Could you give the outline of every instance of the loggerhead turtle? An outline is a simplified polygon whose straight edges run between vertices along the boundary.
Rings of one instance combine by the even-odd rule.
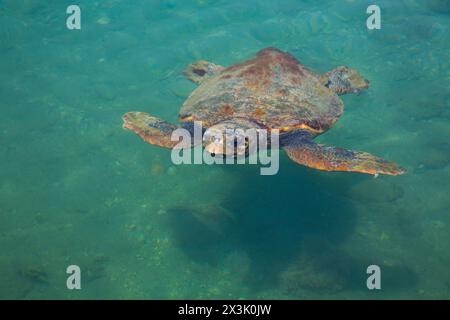
[[[177,126],[143,112],[128,112],[123,117],[123,127],[132,130],[148,143],[168,148],[174,147],[179,142],[171,140],[171,133],[176,129],[182,127],[192,131],[194,122],[201,121],[203,128],[208,128],[208,132],[221,132],[223,139],[217,139],[217,135],[203,137],[203,144],[206,150],[212,154],[226,154],[224,146],[228,141],[243,141],[240,131],[227,129],[254,129],[279,130],[279,145],[293,161],[312,168],[329,171],[350,171],[376,175],[380,174],[395,175],[403,174],[405,170],[396,164],[365,152],[355,151],[315,143],[313,139],[331,128],[343,113],[343,103],[339,96],[348,93],[357,93],[368,88],[369,82],[355,70],[347,67],[338,67],[321,76],[314,73],[303,65],[292,55],[275,48],[267,48],[258,52],[255,58],[226,68],[207,61],[199,61],[188,66],[183,72],[186,77],[199,85],[184,103],[179,113],[181,125]],[[236,148],[235,155],[248,155],[249,146],[247,142],[244,149]]]

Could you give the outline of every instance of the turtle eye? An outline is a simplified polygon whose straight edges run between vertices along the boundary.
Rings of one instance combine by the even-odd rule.
[[[202,69],[194,69],[193,72],[198,75],[200,76],[204,76],[206,73],[206,71]]]

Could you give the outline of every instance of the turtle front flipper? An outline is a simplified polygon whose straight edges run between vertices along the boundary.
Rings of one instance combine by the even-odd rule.
[[[369,81],[362,76],[357,70],[349,68],[345,66],[340,66],[328,72],[320,77],[320,80],[322,84],[339,95],[350,93],[358,93],[369,88]]]
[[[206,79],[215,73],[224,69],[224,67],[215,64],[207,61],[202,60],[191,64],[183,71],[183,74],[190,80],[197,84],[199,84]]]
[[[193,146],[189,143],[182,144],[178,141],[171,141],[172,133],[177,129],[182,129],[182,127],[171,124],[161,119],[152,116],[143,112],[129,112],[124,114],[122,118],[124,122],[122,127],[133,131],[145,141],[151,144],[166,148],[172,148],[176,147],[181,148],[189,148]]]
[[[380,174],[393,175],[400,175],[407,171],[394,163],[364,152],[348,150],[331,146],[320,145],[310,140],[308,141],[295,142],[283,147],[292,160],[302,165],[321,170],[328,171],[341,171],[356,172],[376,175]]]

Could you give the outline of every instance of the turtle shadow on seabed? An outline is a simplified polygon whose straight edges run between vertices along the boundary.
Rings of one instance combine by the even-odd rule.
[[[238,245],[249,255],[251,262],[251,270],[246,278],[248,285],[257,290],[269,289],[278,286],[280,281],[280,275],[305,249],[305,240],[314,237],[320,239],[329,244],[337,245],[343,241],[352,231],[356,222],[356,214],[351,202],[335,194],[339,183],[341,189],[350,187],[350,179],[334,173],[330,175],[314,172],[289,163],[288,159],[281,159],[280,172],[274,176],[261,176],[252,170],[232,170],[239,175],[240,183],[237,190],[229,195],[225,206],[237,215],[236,234]]]
[[[281,157],[279,174],[272,176],[260,176],[258,166],[230,166],[224,169],[240,181],[233,190],[215,203],[213,194],[198,195],[205,200],[205,206],[191,205],[176,206],[168,210],[167,221],[177,245],[187,256],[199,263],[204,263],[226,268],[231,264],[231,270],[254,292],[265,290],[278,289],[292,296],[302,297],[304,291],[333,293],[343,290],[352,290],[365,289],[367,275],[364,270],[370,263],[370,257],[356,257],[342,251],[338,246],[353,234],[358,214],[351,199],[345,196],[346,192],[356,183],[371,177],[354,174],[347,174],[319,172],[300,167]],[[414,276],[411,271],[399,268],[406,272],[396,272],[397,268],[392,268],[391,273],[402,274],[407,278],[397,281],[398,288],[414,282]]]
[[[234,229],[236,222],[230,211],[221,206],[220,200],[218,203],[210,202],[205,198],[205,205],[195,205],[191,204],[177,205],[171,207],[167,210],[166,219],[177,247],[183,251],[188,257],[199,263],[207,263],[213,265],[219,265],[223,257],[220,252],[226,251],[239,244],[234,235],[235,231]]]
[[[340,245],[346,242],[354,234],[358,216],[363,213],[358,211],[353,200],[348,197],[348,191],[356,185],[373,178],[366,175],[342,173],[319,172],[297,166],[281,155],[279,173],[274,176],[261,176],[250,170],[233,170],[239,177],[238,190],[230,194],[225,204],[237,217],[236,234],[239,245],[249,255],[251,262],[251,269],[246,278],[247,284],[256,291],[275,288],[293,297],[308,298],[312,294],[332,294],[348,290],[355,292],[362,289],[367,294],[366,279],[366,268],[376,261],[380,261],[380,266],[384,271],[384,279],[389,279],[391,290],[401,290],[415,285],[417,278],[411,269],[402,265],[383,266],[383,259],[375,251],[361,253],[360,247],[353,250],[343,250]]]

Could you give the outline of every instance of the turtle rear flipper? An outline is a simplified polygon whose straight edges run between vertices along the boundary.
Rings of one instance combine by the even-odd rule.
[[[350,93],[358,93],[369,88],[369,81],[364,78],[357,70],[349,68],[345,66],[340,66],[328,72],[320,77],[320,80],[322,84],[339,95]]]
[[[206,79],[215,73],[224,69],[224,67],[215,64],[204,60],[201,60],[196,62],[189,65],[182,73],[190,80],[197,84],[199,84]]]
[[[290,158],[294,161],[302,165],[321,170],[328,171],[340,171],[357,172],[375,175],[381,174],[392,175],[400,175],[407,171],[396,164],[365,152],[355,151],[329,146],[317,144],[311,140],[309,141],[303,141],[296,143],[295,142],[283,147]]]
[[[184,141],[172,141],[172,133],[178,129],[188,129],[171,124],[163,120],[143,112],[127,112],[122,118],[124,122],[122,127],[133,131],[145,141],[151,144],[167,148],[189,148],[193,146],[191,143]]]

